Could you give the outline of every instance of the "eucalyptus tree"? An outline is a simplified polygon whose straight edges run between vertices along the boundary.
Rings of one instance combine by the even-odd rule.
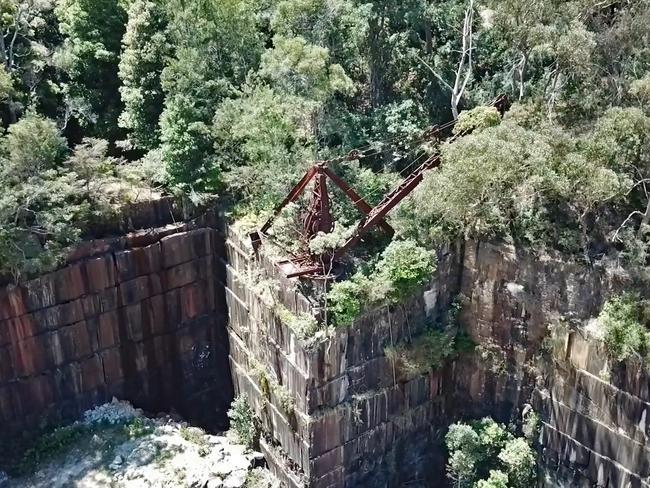
[[[56,30],[56,23],[53,17],[54,0],[2,0],[0,4],[0,62],[3,68],[0,74],[0,102],[3,106],[3,120],[5,126],[17,121],[27,105],[42,104],[50,105],[49,98],[55,98],[53,87],[48,78],[52,76],[51,59],[58,37]]]
[[[86,129],[88,134],[96,135],[114,140],[118,139],[120,134],[117,121],[122,109],[119,91],[120,81],[118,74],[119,55],[127,17],[120,0],[60,0],[57,4],[55,10],[59,23],[59,28],[64,38],[62,47],[56,59],[58,65],[66,74],[69,80],[63,85],[68,113],[77,118]]]
[[[168,0],[167,7],[169,40],[173,43],[174,51],[161,75],[163,89],[165,93],[164,109],[161,118],[161,131],[162,153],[172,182],[185,188],[198,191],[218,190],[220,182],[220,171],[214,155],[211,125],[216,108],[223,99],[234,94],[237,87],[243,83],[249,71],[257,66],[264,46],[264,38],[258,28],[259,17],[257,3],[250,0],[206,0],[199,2],[185,2],[181,0]]]
[[[168,40],[167,23],[167,16],[162,0],[134,0],[128,8],[128,22],[122,43],[123,47],[119,65],[119,74],[121,82],[120,92],[124,105],[124,109],[119,118],[119,125],[128,131],[128,138],[131,145],[137,148],[147,150],[156,148],[160,142],[160,132],[159,123],[165,98],[161,81],[161,75],[168,58],[172,52],[172,46]]]

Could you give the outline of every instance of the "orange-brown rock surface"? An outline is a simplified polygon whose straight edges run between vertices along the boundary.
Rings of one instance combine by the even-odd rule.
[[[154,411],[174,409],[204,424],[223,422],[232,394],[227,358],[223,296],[215,285],[221,263],[215,256],[220,252],[220,235],[212,218],[205,217],[194,221],[134,232],[122,237],[102,239],[84,243],[71,255],[69,264],[60,269],[17,286],[9,285],[0,291],[0,438],[15,438],[16,434],[48,424],[73,419],[89,407],[109,400],[114,396],[131,401],[140,407]],[[150,212],[139,210],[155,222],[160,222],[154,208]]]

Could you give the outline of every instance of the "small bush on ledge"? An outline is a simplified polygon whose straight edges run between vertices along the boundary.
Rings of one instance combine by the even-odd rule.
[[[447,311],[439,320],[426,326],[424,332],[415,338],[407,340],[395,346],[390,346],[385,348],[386,357],[392,362],[400,380],[407,381],[417,376],[441,369],[447,362],[463,354],[472,352],[476,349],[476,345],[461,326],[459,322],[459,316],[462,306],[463,295],[459,295],[450,305]]]
[[[334,284],[327,297],[328,303],[328,312],[333,318],[335,325],[340,326],[352,323],[361,313],[364,303],[363,297],[364,291],[359,279],[353,279]]]
[[[259,440],[259,430],[256,417],[249,403],[246,395],[239,395],[233,402],[230,409],[227,414],[231,423],[231,430],[235,435],[238,441],[250,449],[254,447]]]
[[[454,135],[462,135],[466,133],[496,126],[501,123],[501,117],[498,111],[495,107],[479,106],[471,110],[463,111],[460,116],[453,130]]]
[[[282,304],[278,304],[274,307],[274,311],[279,319],[283,323],[296,334],[299,339],[306,341],[308,345],[317,338],[319,332],[327,333],[326,329],[321,327],[316,318],[307,313],[295,314]]]
[[[403,343],[393,347],[386,347],[385,352],[386,356],[395,366],[401,380],[407,380],[423,374],[442,368],[447,360],[456,354],[455,348],[456,332],[448,329],[444,330],[429,329],[410,343]]]
[[[428,282],[436,268],[435,254],[420,246],[412,239],[399,241],[394,241],[387,247],[378,263],[366,274],[359,272],[348,280],[334,284],[327,296],[328,313],[331,317],[331,322],[337,327],[348,326],[357,318],[364,309],[371,305],[396,304],[401,303],[415,294],[421,286]]]
[[[288,389],[278,382],[273,376],[268,374],[266,369],[263,364],[254,359],[252,361],[252,370],[248,372],[256,378],[264,399],[267,403],[272,400],[272,394],[274,394],[278,401],[282,412],[288,417],[294,416],[295,401]]]
[[[646,310],[646,305],[637,294],[625,294],[609,300],[604,306],[598,319],[603,329],[603,340],[610,356],[617,361],[624,361],[634,358],[647,360],[650,353],[650,331],[647,327]]]

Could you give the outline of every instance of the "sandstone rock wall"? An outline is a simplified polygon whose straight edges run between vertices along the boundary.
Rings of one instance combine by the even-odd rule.
[[[531,402],[542,417],[542,485],[550,487],[600,487],[623,488],[649,486],[650,460],[648,416],[650,412],[650,375],[638,364],[616,365],[609,362],[599,340],[590,333],[606,299],[627,289],[646,287],[647,280],[633,278],[623,271],[606,271],[604,267],[593,268],[549,258],[542,259],[509,246],[469,242],[464,253],[461,292],[465,299],[462,320],[477,344],[487,345],[472,358],[454,365],[455,409],[470,417],[491,415],[505,422],[516,418],[525,404]]]
[[[119,237],[90,241],[79,247],[64,268],[17,286],[6,286],[0,293],[0,445],[9,449],[20,433],[33,431],[45,425],[74,419],[82,412],[115,396],[154,413],[174,408],[183,415],[205,425],[225,424],[225,411],[232,398],[225,329],[225,303],[222,290],[214,285],[223,273],[220,260],[214,258],[223,252],[223,237],[216,227],[216,220],[210,215],[189,223],[172,224]],[[172,214],[159,216],[158,206],[136,212],[144,225],[148,214],[156,223],[175,218]]]
[[[469,242],[441,253],[438,271],[423,294],[404,307],[371,311],[349,328],[309,348],[273,313],[274,305],[262,302],[249,278],[251,269],[264,269],[273,276],[272,265],[250,261],[251,251],[234,233],[228,240],[227,300],[229,307],[230,357],[236,391],[246,393],[263,422],[267,438],[263,444],[267,458],[289,486],[339,487],[344,486],[441,486],[445,483],[443,437],[447,425],[456,420],[492,416],[503,422],[516,421],[529,403],[542,415],[541,444],[543,487],[648,487],[650,455],[647,445],[650,379],[640,366],[607,364],[605,351],[587,331],[608,297],[644,283],[626,274],[539,257],[503,244]],[[460,318],[479,349],[441,371],[407,380],[399,378],[385,354],[385,347],[418,333],[423,324],[439,316],[455,298],[464,304]],[[309,305],[290,282],[281,282],[282,302],[294,311],[309,309]],[[280,393],[283,389],[294,399],[289,408]]]
[[[536,403],[544,418],[541,442],[543,447],[542,458],[545,477],[542,484],[547,487],[574,486],[582,487],[603,486],[615,488],[650,487],[650,454],[648,417],[650,410],[648,390],[650,378],[638,365],[614,366],[607,364],[607,356],[602,347],[579,331],[562,331],[557,332],[554,353],[556,360],[554,373],[537,392]]]
[[[210,426],[223,420],[234,390],[246,394],[263,425],[262,447],[270,465],[289,487],[394,486],[441,486],[444,482],[444,451],[442,441],[447,425],[455,420],[490,415],[504,422],[517,419],[528,402],[542,415],[541,453],[544,487],[644,487],[650,476],[649,428],[650,376],[640,365],[610,365],[599,343],[588,332],[604,301],[614,294],[649,282],[618,273],[539,257],[502,244],[467,242],[441,252],[437,273],[424,291],[405,306],[369,311],[354,324],[314,343],[306,343],[288,321],[286,312],[322,317],[323,311],[303,294],[298,281],[285,279],[271,261],[254,259],[247,242],[230,229],[220,232],[215,218],[208,216],[189,223],[173,224],[174,211],[140,209],[161,228],[86,242],[71,257],[66,267],[17,287],[5,286],[0,295],[0,444],[9,448],[19,432],[74,418],[83,410],[117,396],[151,411],[174,408],[188,418]],[[459,296],[463,305],[460,320],[480,347],[474,354],[427,375],[403,379],[386,356],[385,348],[417,335],[426,324],[437,319]],[[264,293],[266,286],[275,290],[274,300]]]
[[[335,487],[352,486],[424,486],[430,481],[435,467],[441,466],[440,450],[433,448],[446,421],[445,400],[448,386],[443,371],[402,381],[385,355],[385,347],[399,342],[409,335],[415,335],[449,305],[459,284],[457,251],[451,252],[441,265],[439,273],[444,279],[436,280],[427,292],[402,308],[375,310],[360,318],[353,326],[315,344],[305,344],[274,311],[277,306],[264,302],[256,291],[263,279],[273,278],[281,280],[270,263],[253,261],[247,242],[230,232],[226,244],[228,261],[226,291],[229,314],[230,360],[236,392],[246,394],[262,423],[266,438],[263,446],[271,465],[288,486]],[[309,310],[309,303],[296,289],[297,281],[279,283],[285,293],[278,301],[295,313]],[[251,270],[266,269],[265,278],[251,275]],[[288,406],[282,397],[288,394],[292,400]],[[313,309],[314,316],[322,311]]]

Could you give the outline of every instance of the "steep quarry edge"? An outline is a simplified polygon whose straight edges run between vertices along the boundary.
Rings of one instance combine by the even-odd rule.
[[[648,480],[647,416],[649,377],[642,366],[609,364],[599,340],[586,333],[607,298],[632,287],[645,288],[647,280],[607,265],[593,268],[547,256],[540,256],[505,244],[468,241],[440,252],[439,270],[423,292],[404,307],[369,311],[351,327],[316,345],[305,344],[246,283],[251,269],[266,269],[271,279],[277,278],[270,264],[252,260],[246,241],[230,231],[226,241],[230,350],[235,389],[250,396],[269,440],[281,453],[278,471],[285,472],[289,485],[330,486],[397,486],[404,483],[425,485],[444,476],[444,450],[441,443],[446,425],[458,419],[491,416],[506,423],[518,420],[530,403],[542,416],[540,455],[543,486],[647,486]],[[400,384],[383,349],[416,332],[424,317],[438,317],[455,299],[463,303],[460,322],[478,346],[474,354],[457,360],[441,370]],[[295,313],[308,304],[293,285],[282,283],[280,301]],[[293,399],[290,411],[275,392],[284,388]]]
[[[542,415],[540,454],[543,486],[647,486],[650,469],[647,443],[650,379],[641,364],[610,364],[599,340],[588,334],[606,299],[633,287],[647,291],[648,280],[612,267],[591,268],[549,257],[542,257],[502,243],[467,242],[439,251],[439,267],[428,286],[404,306],[369,311],[349,328],[314,343],[303,341],[278,313],[277,305],[264,300],[252,279],[262,276],[279,283],[279,304],[294,314],[320,312],[292,281],[282,277],[270,261],[255,259],[245,239],[209,214],[193,221],[85,244],[66,267],[16,287],[6,287],[0,295],[0,367],[0,421],[4,446],[13,446],[20,433],[75,419],[82,411],[118,396],[150,411],[175,410],[200,425],[225,427],[225,412],[235,391],[246,394],[263,425],[262,449],[272,470],[289,486],[374,486],[425,485],[444,476],[442,440],[447,425],[454,420],[488,415],[506,423],[517,419],[529,403]],[[400,383],[383,349],[419,332],[422,323],[440,316],[456,300],[463,304],[459,321],[479,346],[473,355],[459,359],[440,370]]]
[[[59,270],[28,281],[20,286],[7,286],[0,293],[0,444],[12,452],[22,439],[49,425],[56,425],[76,420],[83,411],[117,397],[131,402],[149,412],[175,411],[198,425],[220,430],[227,426],[226,412],[233,397],[228,361],[228,348],[225,330],[226,313],[223,289],[215,285],[223,271],[217,258],[223,251],[220,220],[210,211],[190,221],[178,222],[172,207],[161,208],[161,202],[152,202],[150,211],[139,209],[136,215],[148,215],[153,223],[162,225],[119,236],[85,242],[71,255],[70,262]],[[138,217],[143,226],[147,219]]]

